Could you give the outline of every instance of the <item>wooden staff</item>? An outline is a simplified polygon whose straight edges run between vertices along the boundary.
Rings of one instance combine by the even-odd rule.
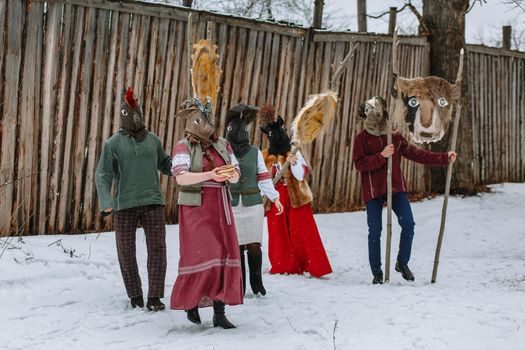
[[[440,229],[438,237],[432,274],[431,283],[435,283],[436,279],[439,261],[440,253],[445,227],[446,216],[450,189],[453,166],[453,162],[449,162],[447,172],[446,184],[441,219]],[[456,111],[451,146],[451,151],[455,152],[460,118],[462,105],[461,106],[461,98],[456,107]],[[456,80],[455,84],[459,86],[461,85],[463,71],[464,49],[462,48],[460,52],[460,61]]]
[[[392,235],[392,156],[389,156],[387,162],[387,236],[385,258],[385,269],[384,282],[389,283],[390,273],[391,247]],[[396,26],[393,36],[392,53],[392,67],[393,79],[397,76],[398,72],[397,49],[398,44],[397,37],[398,30]],[[391,121],[389,117],[387,121],[387,145],[392,144],[392,138]]]
[[[187,92],[188,98],[190,98],[194,97],[194,93],[192,85],[192,66],[191,55],[193,50],[192,39],[192,14],[191,12],[188,16],[186,32],[187,45],[187,49],[188,53],[187,52],[188,66],[188,75]]]

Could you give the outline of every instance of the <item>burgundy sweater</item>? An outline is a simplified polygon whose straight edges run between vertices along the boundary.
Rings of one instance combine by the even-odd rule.
[[[366,202],[372,199],[377,198],[387,193],[387,159],[380,154],[387,145],[387,136],[374,136],[363,130],[356,136],[353,158],[357,170],[361,172],[362,192],[363,201]],[[401,157],[403,156],[408,159],[425,165],[439,167],[448,165],[448,153],[435,153],[420,149],[412,145],[399,133],[393,133],[392,138],[394,147],[394,151],[392,163],[392,189],[393,193],[400,192],[407,192],[406,182],[401,170]]]

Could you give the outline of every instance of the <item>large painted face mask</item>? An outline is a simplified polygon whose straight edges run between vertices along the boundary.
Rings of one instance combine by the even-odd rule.
[[[359,116],[364,119],[364,127],[367,131],[369,133],[376,136],[385,135],[387,131],[386,126],[386,120],[388,119],[388,115],[386,111],[386,104],[384,99],[380,96],[376,96],[361,104],[358,109]]]
[[[408,127],[414,141],[418,143],[425,143],[436,142],[442,139],[447,130],[451,120],[452,109],[452,105],[458,102],[461,95],[460,86],[455,84],[451,84],[445,79],[433,76],[423,78],[419,77],[413,79],[397,78],[397,86],[398,98],[402,99],[402,103],[397,103],[394,113],[397,121],[399,122],[403,120]]]
[[[259,108],[255,106],[251,106],[243,104],[239,104],[229,109],[226,115],[226,124],[224,132],[224,137],[229,141],[232,146],[236,156],[241,157],[250,149],[249,144],[249,126],[255,119]]]
[[[183,118],[187,120],[186,125],[185,132],[202,143],[207,144],[212,143],[212,136],[216,130],[214,122],[212,118],[212,109],[210,100],[208,98],[206,103],[202,103],[200,99],[196,98],[185,101],[182,109],[176,114],[177,118]]]

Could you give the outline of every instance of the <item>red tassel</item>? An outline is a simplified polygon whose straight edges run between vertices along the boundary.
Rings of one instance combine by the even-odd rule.
[[[131,87],[128,87],[128,89],[125,96],[125,99],[130,106],[134,109],[136,109],[137,103],[134,97],[134,93]]]

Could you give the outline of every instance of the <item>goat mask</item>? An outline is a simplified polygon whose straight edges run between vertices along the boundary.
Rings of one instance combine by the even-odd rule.
[[[183,105],[183,109],[178,112],[176,116],[179,118],[183,118],[187,120],[185,131],[189,137],[193,138],[196,142],[200,142],[202,147],[207,148],[213,141],[213,136],[216,130],[214,122],[212,118],[212,107],[209,97],[205,104],[198,98],[192,98],[192,99],[185,101]]]
[[[358,109],[359,116],[364,119],[364,127],[367,132],[375,136],[387,135],[387,128],[386,121],[388,118],[388,114],[386,111],[386,104],[384,98],[379,96],[375,96],[361,104]]]

